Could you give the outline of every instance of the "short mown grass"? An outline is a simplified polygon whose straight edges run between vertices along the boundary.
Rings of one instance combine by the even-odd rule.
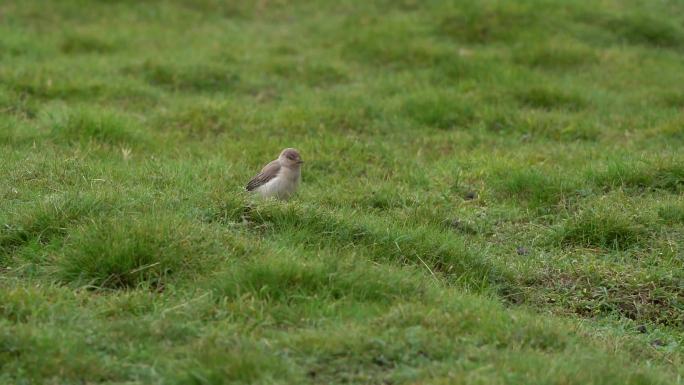
[[[684,205],[684,93],[684,7],[680,2],[500,0],[432,1],[292,1],[42,2],[31,0],[0,3],[0,384],[414,384],[677,384],[684,377]],[[299,148],[305,161],[301,191],[289,202],[263,201],[245,193],[243,185],[285,146]]]

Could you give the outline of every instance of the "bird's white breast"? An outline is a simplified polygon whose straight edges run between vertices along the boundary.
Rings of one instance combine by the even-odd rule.
[[[259,194],[265,197],[275,197],[281,199],[288,199],[297,189],[301,178],[299,170],[295,171],[287,168],[282,168],[276,177],[267,182],[256,189]]]

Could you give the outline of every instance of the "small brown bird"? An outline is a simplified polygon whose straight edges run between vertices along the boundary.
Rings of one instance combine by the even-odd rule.
[[[298,151],[292,148],[287,148],[282,151],[277,159],[272,161],[262,168],[261,172],[248,182],[246,187],[247,191],[253,191],[258,193],[264,197],[274,197],[278,199],[287,200],[291,195],[295,193],[301,180],[301,166],[303,162]]]

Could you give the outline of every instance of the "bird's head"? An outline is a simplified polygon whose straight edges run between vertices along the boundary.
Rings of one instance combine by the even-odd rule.
[[[296,149],[290,148],[285,148],[281,153],[279,157],[280,164],[286,167],[295,169],[300,167],[303,162],[299,153]]]

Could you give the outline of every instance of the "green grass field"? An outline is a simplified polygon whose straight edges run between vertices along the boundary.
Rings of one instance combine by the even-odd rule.
[[[684,2],[620,0],[307,1],[255,1],[186,0],[166,1],[6,0],[0,3],[0,384],[684,384]],[[302,189],[290,202],[261,201],[244,193],[244,184],[284,147],[297,147],[305,160]]]

